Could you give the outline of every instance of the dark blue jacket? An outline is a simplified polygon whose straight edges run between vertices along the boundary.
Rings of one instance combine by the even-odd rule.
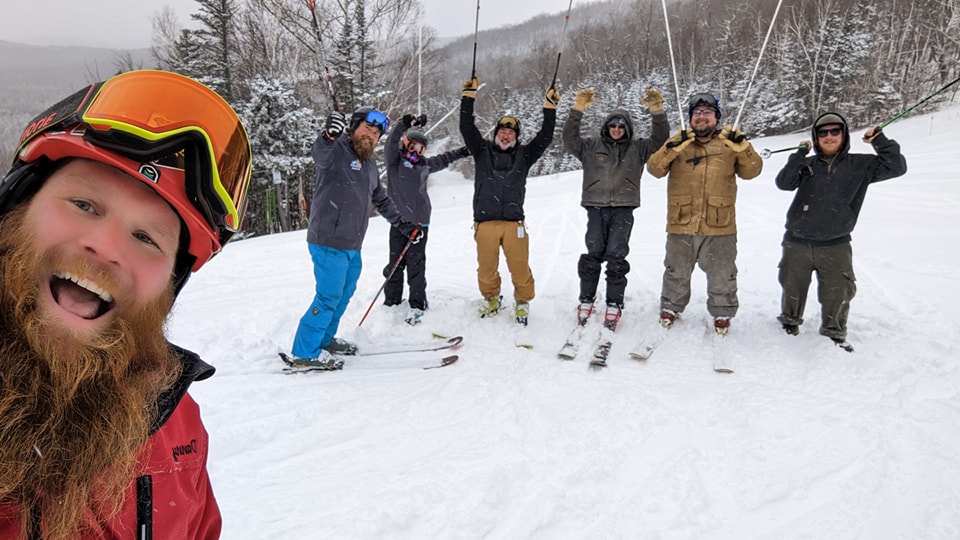
[[[898,144],[881,133],[871,142],[878,155],[849,153],[849,132],[844,122],[844,147],[834,156],[829,158],[820,154],[818,144],[816,154],[806,158],[807,150],[801,149],[790,155],[786,164],[776,178],[776,186],[782,190],[797,191],[787,213],[785,240],[810,245],[831,245],[850,241],[869,185],[873,183],[901,176],[907,171],[907,164]],[[817,141],[815,127],[812,140]]]

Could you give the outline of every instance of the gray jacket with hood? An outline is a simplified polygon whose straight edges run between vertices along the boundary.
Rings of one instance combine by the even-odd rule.
[[[604,119],[599,137],[580,137],[583,111],[571,110],[562,130],[562,141],[565,150],[579,159],[583,167],[583,178],[581,207],[639,207],[641,203],[640,183],[645,164],[650,155],[661,147],[669,136],[669,125],[665,111],[651,113],[651,135],[649,139],[639,137],[634,139],[635,131],[632,119],[627,111],[619,109],[613,111]],[[625,137],[615,141],[610,138],[606,125],[613,117],[624,117],[627,127]]]
[[[307,239],[309,243],[342,250],[360,250],[369,223],[371,203],[395,227],[401,222],[401,214],[393,205],[384,187],[380,184],[378,167],[375,159],[359,160],[346,133],[331,141],[322,132],[313,144],[312,155],[315,162],[316,175],[310,211]]]

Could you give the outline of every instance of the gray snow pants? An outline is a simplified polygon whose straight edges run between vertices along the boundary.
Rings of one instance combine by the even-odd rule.
[[[667,233],[665,265],[661,294],[661,309],[669,309],[679,313],[683,312],[691,297],[690,285],[692,271],[697,264],[707,274],[707,306],[709,314],[713,317],[734,317],[738,310],[736,257],[737,253],[737,234],[717,236],[684,235]]]
[[[818,300],[821,306],[821,323],[819,334],[833,338],[846,339],[847,325],[850,303],[856,293],[855,277],[852,265],[852,248],[850,242],[827,246],[814,246],[783,240],[782,245],[783,249],[781,261],[779,265],[779,282],[782,288],[781,313],[777,320],[784,324],[801,325],[812,273],[817,272],[818,291]]]

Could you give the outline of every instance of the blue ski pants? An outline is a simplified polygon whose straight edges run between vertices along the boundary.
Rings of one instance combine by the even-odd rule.
[[[327,346],[335,335],[342,317],[351,298],[355,291],[362,267],[360,250],[343,250],[312,244],[307,244],[312,260],[316,285],[314,298],[309,308],[301,318],[296,333],[292,350],[293,355],[302,358],[313,358],[319,356],[323,347]]]

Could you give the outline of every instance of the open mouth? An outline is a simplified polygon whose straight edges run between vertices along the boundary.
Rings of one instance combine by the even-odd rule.
[[[54,299],[60,307],[66,311],[86,320],[93,320],[109,312],[115,306],[114,297],[89,280],[64,272],[57,271],[51,279],[50,289]]]

